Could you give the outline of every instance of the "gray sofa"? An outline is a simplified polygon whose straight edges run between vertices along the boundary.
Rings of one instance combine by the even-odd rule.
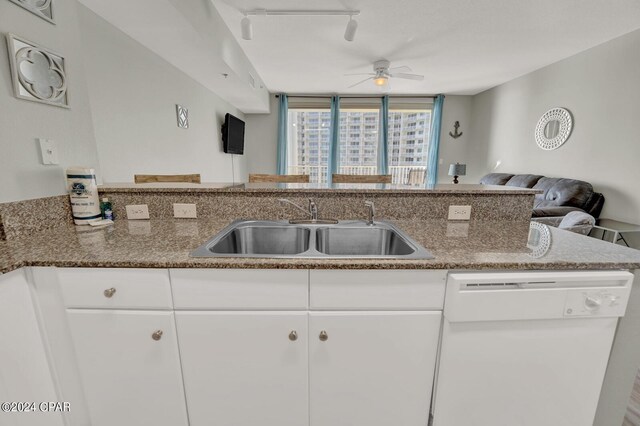
[[[538,189],[544,192],[535,196],[534,207],[532,217],[558,217],[563,216],[572,211],[580,211],[585,212],[597,219],[601,213],[605,200],[602,194],[594,191],[590,183],[579,180],[563,178],[551,178],[538,175],[522,174],[492,173],[484,176],[479,182],[484,185],[502,185]]]

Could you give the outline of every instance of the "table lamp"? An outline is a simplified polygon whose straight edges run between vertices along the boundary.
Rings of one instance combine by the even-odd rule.
[[[455,163],[450,165],[448,175],[454,177],[453,182],[454,184],[458,184],[459,182],[457,177],[466,175],[466,164]]]

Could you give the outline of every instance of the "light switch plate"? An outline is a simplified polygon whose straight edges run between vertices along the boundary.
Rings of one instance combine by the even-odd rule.
[[[174,214],[174,218],[197,218],[196,204],[191,204],[173,203]]]
[[[39,138],[38,140],[40,148],[41,156],[41,161],[43,165],[55,165],[59,164],[57,144],[54,140],[50,139]]]
[[[149,214],[148,205],[144,204],[139,205],[126,205],[127,219],[132,220],[140,220],[149,219]]]
[[[450,205],[449,207],[448,220],[470,220],[471,210],[471,206],[467,205],[459,206],[454,205]]]

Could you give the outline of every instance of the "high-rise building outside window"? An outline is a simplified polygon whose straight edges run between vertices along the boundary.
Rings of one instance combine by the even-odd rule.
[[[395,105],[391,101],[388,119],[388,149],[387,156],[388,170],[394,184],[416,183],[407,181],[412,172],[426,173],[431,116],[430,105]],[[311,183],[326,183],[327,172],[330,138],[331,115],[329,106],[300,107],[290,102],[288,117],[288,174],[309,174]],[[339,137],[340,160],[338,172],[344,174],[380,174],[377,170],[380,122],[380,109],[376,105],[378,99],[372,98],[365,103],[357,104],[343,97],[340,110]]]

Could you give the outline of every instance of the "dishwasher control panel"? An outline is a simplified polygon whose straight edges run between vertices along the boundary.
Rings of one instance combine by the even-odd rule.
[[[564,310],[564,316],[623,316],[627,305],[628,292],[626,289],[613,287],[604,289],[573,289],[567,292],[567,295]]]

